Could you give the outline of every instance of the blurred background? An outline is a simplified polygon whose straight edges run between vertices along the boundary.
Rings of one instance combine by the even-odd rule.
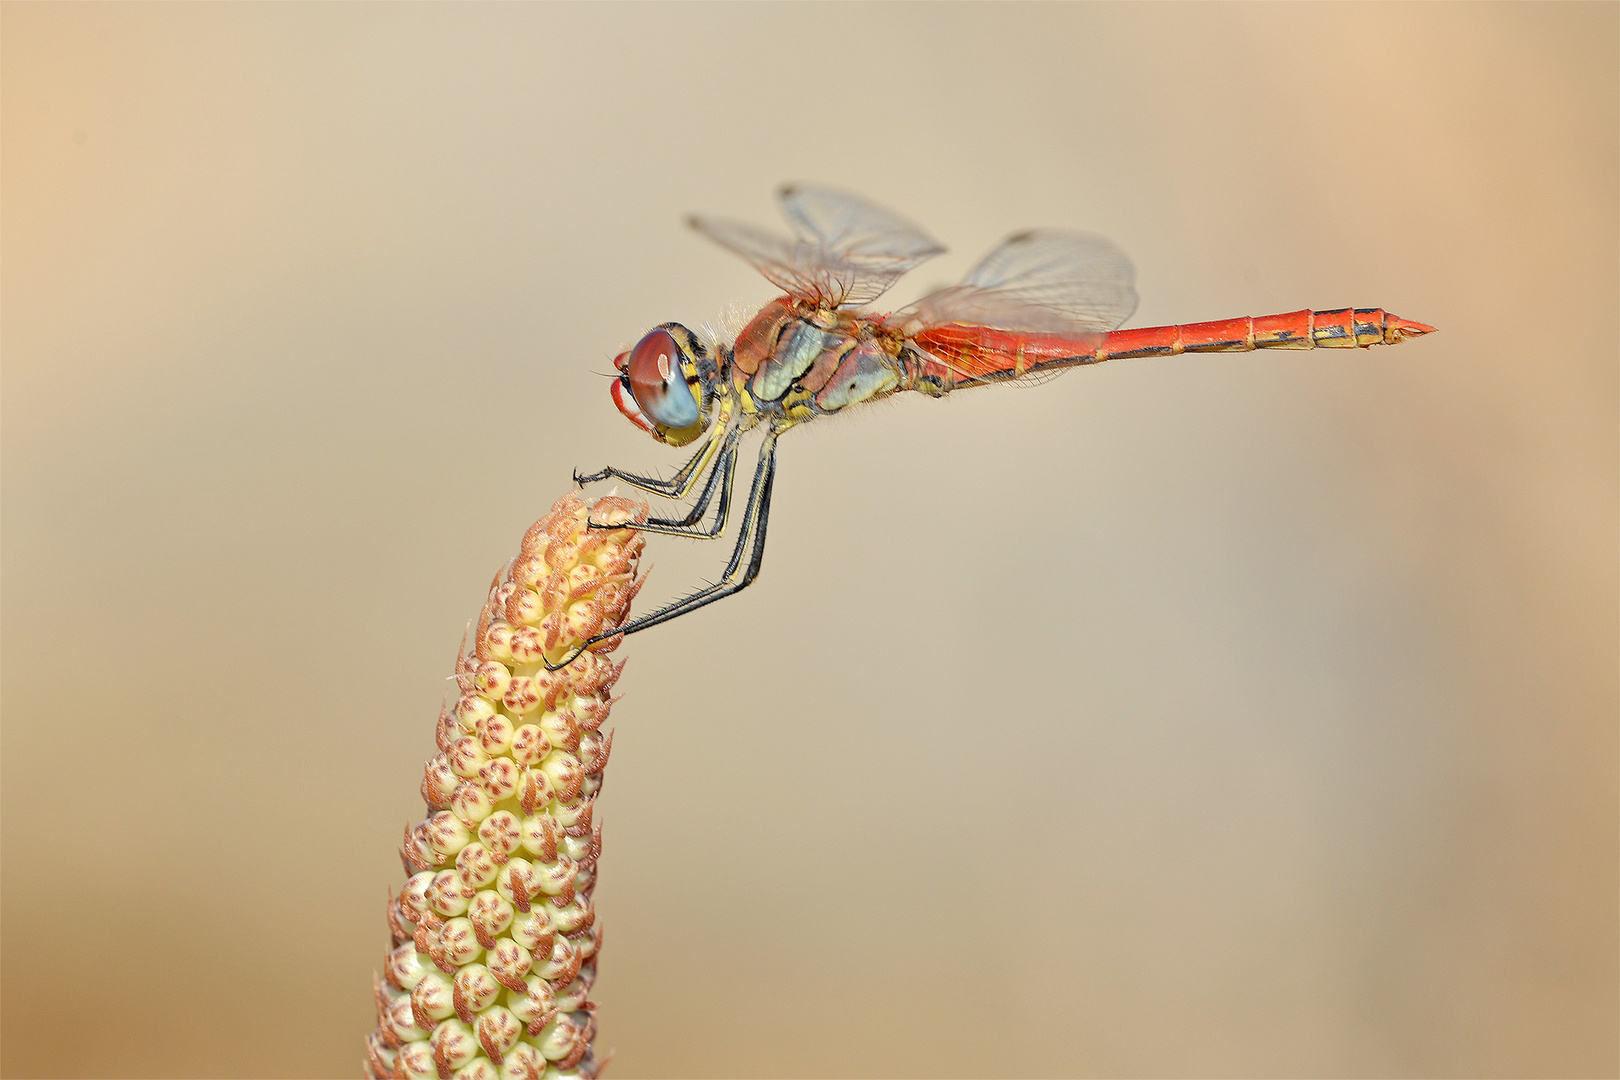
[[[916,219],[951,248],[886,297],[897,305],[955,278],[1010,230],[1041,224],[1105,232],[1136,261],[1140,326],[1345,305],[1383,306],[1441,331],[1395,349],[1117,361],[1040,388],[898,400],[786,438],[765,574],[746,594],[630,640],[604,802],[602,1037],[615,1076],[1612,1075],[1617,1073],[1617,10],[1613,5],[859,6],[9,5],[3,11],[3,1010],[5,1076],[339,1076],[359,1073],[402,826],[423,816],[417,788],[456,647],[494,572],[581,466],[671,470],[679,460],[616,414],[603,376],[615,352],[663,319],[700,323],[773,294],[749,267],[681,226],[689,210],[775,223],[774,185],[801,178],[853,188]],[[646,606],[718,573],[723,546],[654,538]]]

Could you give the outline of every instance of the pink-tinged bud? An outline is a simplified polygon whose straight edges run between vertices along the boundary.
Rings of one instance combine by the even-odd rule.
[[[590,988],[577,977],[570,983],[558,992],[557,1001],[559,1011],[564,1014],[578,1009],[587,1001]]]
[[[435,728],[435,746],[442,754],[447,752],[457,739],[463,734],[458,720],[453,711],[447,705],[442,707]]]
[[[412,941],[418,953],[430,956],[437,946],[438,936],[444,925],[444,918],[434,911],[428,911],[422,915],[415,925]]]
[[[483,698],[491,700],[501,698],[512,678],[510,671],[505,665],[497,661],[492,660],[478,665],[473,682],[473,689]]]
[[[546,1059],[537,1046],[530,1043],[519,1043],[510,1050],[501,1065],[501,1080],[539,1080],[546,1075]]]
[[[397,899],[400,908],[408,921],[415,922],[431,907],[428,892],[435,875],[435,871],[421,871],[408,878]]]
[[[478,726],[476,733],[484,750],[491,758],[496,759],[509,750],[514,731],[514,727],[510,719],[502,715],[485,718]]]
[[[528,588],[514,589],[504,606],[507,621],[513,625],[532,625],[539,622],[547,612],[547,607],[538,593]]]
[[[580,726],[583,731],[596,731],[606,717],[610,705],[598,699],[579,699],[572,710]]]
[[[511,648],[513,629],[508,623],[498,623],[487,627],[480,635],[476,655],[481,659],[503,662],[514,659]]]
[[[521,845],[524,850],[544,862],[552,862],[556,857],[559,836],[563,835],[562,829],[550,814],[537,814],[524,817],[521,824]]]
[[[594,905],[591,899],[577,893],[570,899],[565,902],[560,894],[555,900],[548,902],[548,906],[555,906],[556,910],[552,913],[552,922],[559,932],[575,938],[579,933],[589,930],[595,920]]]
[[[450,977],[435,971],[429,973],[412,989],[410,997],[416,1026],[425,1030],[434,1028],[437,1022],[446,1019],[454,1014],[454,992]]]
[[[526,1024],[545,1025],[555,1014],[555,994],[550,984],[538,975],[530,975],[525,980],[526,991],[521,995],[515,992],[508,996],[508,1005],[512,1012]]]
[[[564,803],[559,798],[559,803],[553,810],[553,816],[561,827],[572,835],[584,835],[590,832],[594,805],[593,800],[581,799]]]
[[[527,911],[531,900],[538,891],[535,868],[528,860],[521,858],[510,858],[497,875],[495,887],[499,894],[510,901],[518,911]]]
[[[519,849],[522,837],[522,824],[520,819],[510,811],[502,810],[492,814],[479,826],[478,835],[481,842],[504,864],[505,858]]]
[[[407,1043],[396,1053],[392,1076],[403,1077],[409,1080],[437,1080],[438,1074],[431,1046],[427,1041]]]
[[[475,826],[490,815],[493,811],[494,804],[484,786],[476,780],[460,781],[451,797],[449,811],[457,821],[466,826]],[[442,858],[452,853],[446,849],[439,857]],[[434,852],[439,853],[437,847]]]
[[[491,1060],[480,1055],[461,1068],[454,1071],[451,1075],[450,1080],[500,1080],[499,1069]]]
[[[473,693],[466,693],[459,699],[454,711],[458,725],[463,732],[475,731],[479,721],[495,714],[495,706],[488,700]]]
[[[435,1063],[441,1071],[458,1069],[474,1060],[480,1048],[471,1029],[464,1021],[446,1021],[437,1027],[429,1041],[433,1049]]]
[[[540,767],[532,767],[524,770],[519,783],[518,796],[521,808],[526,816],[534,814],[554,797],[549,778]]]
[[[450,917],[458,916],[466,911],[477,890],[464,881],[456,870],[445,870],[436,873],[428,891],[429,901],[434,911],[443,916]]]
[[[520,944],[531,953],[549,957],[553,950],[555,935],[549,914],[542,905],[535,905],[527,912],[515,918],[512,927],[512,940]]]
[[[517,557],[508,573],[511,582],[521,587],[533,589],[552,572],[538,552],[530,552]]]
[[[564,831],[559,843],[562,854],[578,863],[591,863],[598,853],[591,835],[576,835],[576,830]],[[586,873],[586,867],[581,865],[579,873]],[[580,882],[576,873],[576,885]]]
[[[408,995],[401,995],[391,1002],[383,1021],[383,1026],[396,1047],[407,1042],[422,1040],[429,1037],[431,1031],[422,1029],[416,1026],[410,999]]]
[[[560,803],[569,803],[579,798],[585,773],[578,760],[573,754],[560,750],[553,752],[541,766],[541,770],[549,780],[554,799]]]
[[[598,604],[593,599],[582,599],[567,607],[565,625],[567,633],[576,640],[585,640],[595,635],[604,625],[603,615]]]
[[[512,629],[509,651],[514,664],[528,666],[539,664],[544,657],[544,641],[541,632],[531,627],[520,627]]]
[[[489,755],[485,752],[476,736],[468,734],[461,737],[453,745],[447,755],[452,768],[456,775],[465,779],[476,777],[480,769],[489,759]]]
[[[422,795],[429,808],[444,809],[450,805],[450,798],[460,781],[452,769],[446,755],[442,753],[428,760],[425,767]]]
[[[546,713],[539,719],[540,728],[552,746],[562,750],[572,752],[577,748],[581,733],[579,724],[572,710],[567,708],[562,708]]]
[[[396,1055],[395,1049],[388,1046],[380,1028],[367,1036],[367,1065],[368,1075],[377,1076],[392,1076]]]
[[[599,731],[586,731],[580,735],[578,752],[582,768],[589,774],[599,773],[606,765],[611,749],[612,735],[602,736]]]
[[[501,1063],[505,1055],[516,1043],[524,1028],[510,1011],[498,1005],[489,1008],[477,1018],[475,1029],[478,1040],[491,1062]]]
[[[534,972],[547,980],[555,987],[564,986],[576,976],[582,961],[576,946],[565,937],[555,937],[550,957],[535,957],[533,968]]]
[[[484,952],[470,920],[463,917],[449,919],[441,928],[435,941],[430,944],[429,955],[441,970],[452,972],[477,959]]]
[[[469,1024],[478,1013],[489,1007],[500,995],[501,987],[488,968],[484,964],[468,962],[456,974],[453,981],[453,999],[456,1015]]]
[[[413,921],[405,917],[395,898],[391,897],[386,907],[386,916],[390,932],[390,940],[391,946],[396,947],[412,938],[414,931]]]
[[[441,860],[452,857],[466,844],[471,834],[461,818],[453,812],[439,811],[426,821],[424,837],[434,856]]]
[[[396,947],[389,955],[384,965],[384,974],[388,984],[397,990],[404,992],[412,990],[431,969],[421,953],[417,951],[414,941],[408,941]]]
[[[603,575],[600,569],[588,563],[573,566],[568,575],[568,593],[571,600],[586,596],[602,582]]]
[[[501,700],[503,705],[512,716],[523,717],[537,710],[540,706],[542,699],[542,691],[536,679],[531,676],[515,676],[505,690]]]
[[[476,889],[485,887],[494,882],[502,865],[482,842],[475,841],[463,848],[456,858],[456,869],[463,879]]]
[[[576,867],[573,861],[559,853],[556,861],[550,863],[538,862],[534,864],[535,880],[540,892],[550,896],[556,896],[566,891],[572,892]]]
[[[573,1055],[578,1044],[584,1036],[584,1026],[576,1022],[569,1013],[560,1013],[540,1034],[539,1050],[546,1059],[553,1062],[563,1062]]]
[[[545,1072],[547,1063],[538,1048],[526,1042],[517,1044],[508,1053],[502,1067],[501,1080],[541,1080]]]
[[[509,799],[516,793],[522,778],[519,768],[510,758],[500,757],[486,762],[479,770],[478,779],[480,785],[492,801],[499,802]]]
[[[582,958],[584,966],[591,968],[591,976],[594,980],[595,970],[595,958],[601,944],[601,926],[595,922],[594,918],[590,929],[577,934],[572,938]]]
[[[518,727],[513,734],[510,747],[512,759],[516,765],[526,768],[537,764],[542,761],[551,749],[551,743],[539,726],[529,723]]]
[[[502,985],[510,989],[521,992],[525,989],[524,980],[532,965],[532,955],[529,950],[513,939],[504,938],[498,941],[487,957],[488,967],[493,977]]]
[[[466,917],[473,928],[479,944],[486,950],[493,950],[498,943],[497,935],[504,934],[510,926],[515,915],[514,907],[494,889],[479,892],[469,907]]]

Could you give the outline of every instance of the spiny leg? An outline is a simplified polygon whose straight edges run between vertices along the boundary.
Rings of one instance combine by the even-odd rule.
[[[675,618],[739,591],[755,580],[761,568],[775,469],[775,432],[761,449],[761,455],[739,529],[738,541],[719,581],[663,608],[592,638],[585,645],[613,636],[636,632]],[[740,579],[733,580],[742,564],[743,551],[750,548],[750,534],[753,540],[748,566]]]
[[[725,435],[719,457],[709,467],[703,492],[683,519],[651,518],[639,527],[648,532],[708,539],[716,537],[723,531],[730,503],[736,458],[736,445],[744,432],[739,428]],[[719,506],[715,522],[710,527],[692,527],[703,517],[714,494],[717,484],[721,484]],[[586,519],[589,528],[610,529],[622,526]]]
[[[609,466],[596,473],[583,476],[575,470],[573,476],[575,483],[581,485],[611,479],[620,480],[634,487],[665,498],[682,499],[688,495],[714,453],[722,445],[724,428],[717,425],[709,439],[669,480],[644,477]]]
[[[725,448],[711,470],[703,491],[685,518],[680,520],[652,518],[637,527],[646,532],[704,539],[716,538],[724,531],[731,501],[737,456],[735,445]],[[704,515],[717,487],[720,495],[715,517],[708,527],[695,525]]]
[[[638,632],[695,610],[746,588],[756,579],[762,566],[766,534],[776,463],[776,440],[781,430],[772,430],[765,439],[739,529],[738,540],[720,580],[656,611],[589,638],[556,664],[545,662],[548,670],[556,670],[570,662],[593,644],[612,637]],[[750,549],[750,538],[752,542],[748,564],[743,574],[737,577],[745,549]]]

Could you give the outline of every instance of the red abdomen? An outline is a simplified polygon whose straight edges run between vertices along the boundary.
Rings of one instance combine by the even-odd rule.
[[[1390,344],[1433,331],[1432,327],[1406,320],[1380,309],[1345,309],[1322,311],[1303,310],[1284,314],[1125,330],[1074,337],[1034,334],[961,324],[927,327],[910,340],[924,354],[914,387],[939,392],[959,387],[1053,375],[1069,368],[1110,359],[1171,355],[1187,352],[1243,352],[1261,349],[1363,348],[1378,344]]]

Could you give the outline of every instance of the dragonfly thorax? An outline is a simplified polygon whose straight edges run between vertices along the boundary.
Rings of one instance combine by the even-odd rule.
[[[902,387],[904,373],[899,358],[901,338],[885,330],[880,323],[858,313],[815,307],[786,295],[765,306],[737,336],[730,360],[731,380],[751,396],[756,410],[775,413],[796,423],[891,393]]]

